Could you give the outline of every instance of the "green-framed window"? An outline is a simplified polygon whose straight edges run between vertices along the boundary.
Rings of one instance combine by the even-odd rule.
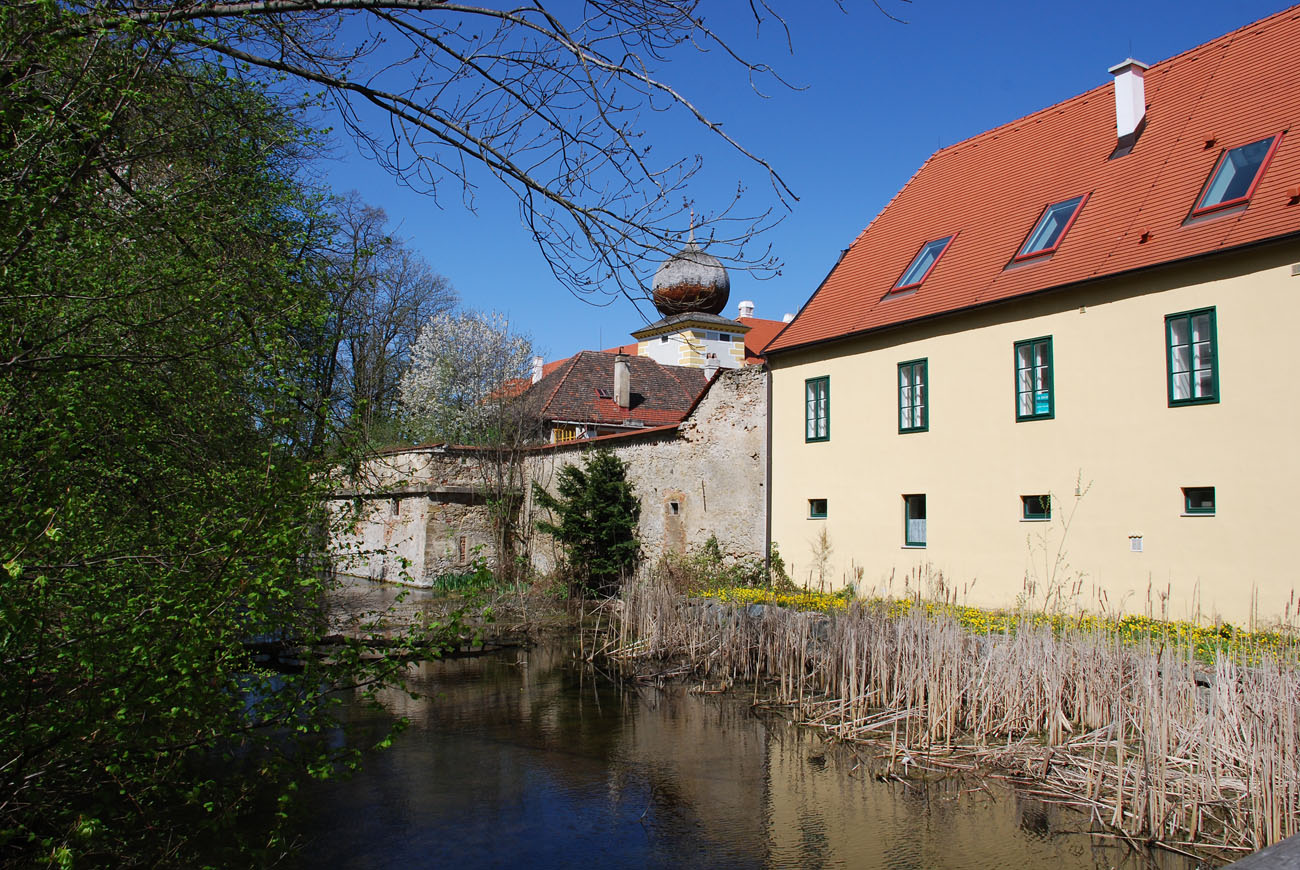
[[[1165,319],[1165,333],[1167,349],[1167,380],[1168,402],[1170,406],[1215,403],[1219,401],[1217,357],[1217,327],[1214,307],[1169,315]]]
[[[1014,356],[1016,376],[1016,417],[1017,421],[1053,418],[1054,413],[1053,365],[1052,336],[1046,336],[1014,343]]]
[[[905,531],[904,542],[907,547],[925,547],[927,543],[926,510],[926,494],[910,494],[903,496],[904,506]]]
[[[805,386],[806,410],[806,441],[829,441],[829,376],[806,379]]]
[[[1021,495],[1023,520],[1050,520],[1052,515],[1051,510],[1051,494],[1041,494],[1039,495]]]
[[[808,501],[808,517],[811,519],[825,519],[828,515],[828,501],[824,498],[810,498]]]
[[[1184,499],[1184,513],[1190,515],[1214,515],[1216,502],[1215,493],[1215,487],[1182,487]]]
[[[923,431],[928,430],[928,359],[919,359],[898,364],[899,416],[899,433]]]

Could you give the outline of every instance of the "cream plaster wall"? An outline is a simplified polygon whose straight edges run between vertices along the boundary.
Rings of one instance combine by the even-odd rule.
[[[1297,326],[1300,322],[1300,281],[1289,265],[1300,260],[1300,245],[1292,243],[1050,294],[773,358],[773,536],[798,580],[808,579],[818,532],[825,527],[832,547],[826,574],[837,586],[854,580],[865,591],[937,586],[969,603],[1009,607],[1023,594],[1039,602],[1058,592],[1069,604],[1247,623],[1256,611],[1265,621],[1282,617],[1297,585],[1297,496],[1300,485]],[[1220,403],[1170,408],[1167,403],[1164,316],[1207,306],[1217,309]],[[1055,419],[1019,422],[1015,419],[1013,342],[1046,335],[1053,337]],[[928,357],[930,422],[927,432],[898,433],[897,363]],[[804,382],[824,374],[830,378],[830,440],[804,441]],[[903,493],[927,494],[928,542],[924,549],[903,548]],[[1215,486],[1218,510],[1214,516],[1183,516],[1183,486]],[[1052,522],[1022,522],[1020,496],[1050,492],[1056,500]],[[807,519],[809,498],[828,498],[827,519]],[[1142,536],[1143,552],[1130,552],[1131,535]]]

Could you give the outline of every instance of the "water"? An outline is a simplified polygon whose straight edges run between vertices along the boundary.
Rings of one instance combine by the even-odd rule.
[[[395,713],[409,717],[412,725],[387,752],[369,756],[363,772],[350,780],[318,784],[305,795],[297,832],[304,846],[297,860],[303,868],[478,867],[957,868],[1149,868],[1189,870],[1196,864],[1168,854],[1143,855],[1080,833],[1086,818],[968,777],[915,783],[881,782],[871,772],[871,749],[827,745],[816,734],[750,711],[746,697],[693,695],[680,688],[628,687],[575,666],[567,646],[553,646],[423,664],[411,682],[419,701],[389,692],[379,713],[351,704],[348,718],[376,733]]]

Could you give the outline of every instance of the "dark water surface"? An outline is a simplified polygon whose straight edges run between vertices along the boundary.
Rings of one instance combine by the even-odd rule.
[[[815,734],[751,712],[744,697],[692,695],[681,689],[629,688],[575,666],[569,647],[558,645],[424,664],[410,683],[421,699],[387,694],[383,713],[350,706],[350,719],[379,728],[394,714],[410,717],[411,726],[388,751],[368,756],[363,772],[350,780],[314,785],[304,797],[297,831],[304,845],[297,864],[305,868],[561,867],[1137,868],[1188,870],[1196,865],[1173,855],[1143,855],[1080,833],[1086,818],[969,778],[917,783],[880,782],[869,773],[871,749],[828,746]]]

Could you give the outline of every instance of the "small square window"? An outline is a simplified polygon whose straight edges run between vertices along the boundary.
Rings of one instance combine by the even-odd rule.
[[[680,514],[680,502],[673,500],[668,502],[667,506],[669,515],[676,516]]]
[[[1014,354],[1016,373],[1016,417],[1018,421],[1053,418],[1054,414],[1052,340],[1051,336],[1014,343]]]
[[[829,377],[810,378],[806,382],[806,441],[825,441],[829,439]]]
[[[1281,137],[1274,136],[1228,150],[1221,155],[1192,213],[1193,216],[1233,206],[1249,200]]]
[[[1022,520],[1051,520],[1051,497],[1048,493],[1040,495],[1022,495]]]
[[[667,343],[669,340],[669,336],[665,334],[660,336],[660,342],[663,343]]]
[[[899,433],[922,431],[928,430],[928,360],[922,359],[898,364],[899,413]]]
[[[1019,260],[1040,256],[1053,252],[1058,248],[1066,233],[1079,214],[1087,198],[1086,194],[1047,206],[1039,220],[1014,259]]]
[[[1166,316],[1165,323],[1167,349],[1168,397],[1169,405],[1218,403],[1217,364],[1217,334],[1215,308],[1210,308]]]
[[[905,519],[905,545],[909,547],[925,547],[927,542],[926,515],[926,495],[922,494],[903,495]]]
[[[955,234],[925,243],[890,292],[895,292],[918,286],[924,281],[938,260],[955,238]]]
[[[809,518],[814,519],[826,518],[828,514],[828,504],[827,499],[823,498],[808,499]]]
[[[1215,487],[1183,487],[1182,491],[1184,496],[1184,513],[1191,515],[1215,515]]]

